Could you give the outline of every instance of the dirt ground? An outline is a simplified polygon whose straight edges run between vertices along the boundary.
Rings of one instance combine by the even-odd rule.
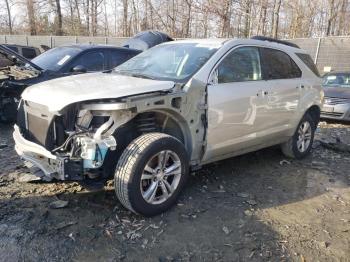
[[[130,213],[117,201],[111,183],[101,192],[88,192],[76,183],[61,183],[25,182],[21,181],[27,170],[14,152],[10,126],[0,126],[0,261],[13,261],[350,261],[350,125],[328,124],[323,122],[318,129],[317,138],[311,155],[303,160],[286,160],[277,148],[270,148],[213,164],[192,175],[188,185],[177,206],[160,216],[152,218],[144,218]],[[58,209],[51,208],[55,203],[66,205],[68,200],[68,205]]]

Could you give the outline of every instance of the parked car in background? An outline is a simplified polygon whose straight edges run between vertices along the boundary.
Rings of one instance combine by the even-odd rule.
[[[266,147],[279,144],[286,156],[300,159],[304,157],[311,151],[315,130],[319,121],[323,97],[321,81],[305,58],[309,56],[305,51],[287,42],[261,38],[260,40],[244,39],[223,40],[219,39],[186,40],[165,43],[149,49],[107,73],[86,74],[52,80],[29,87],[24,91],[19,109],[19,119],[13,135],[17,153],[43,171],[35,174],[46,180],[80,181],[86,183],[103,183],[114,176],[116,196],[124,206],[133,212],[149,216],[162,213],[174,204],[185,185],[190,170],[196,170],[206,164]]]
[[[350,72],[331,72],[324,75],[322,84],[324,91],[325,95],[324,104],[321,111],[321,117],[325,119],[341,120],[346,121],[350,121]]]
[[[15,121],[18,102],[21,94],[25,88],[31,85],[52,79],[66,76],[76,74],[109,70],[121,64],[132,57],[142,52],[134,49],[102,45],[73,45],[54,48],[47,51],[31,60],[27,59],[5,46],[0,46],[0,53],[13,61],[15,65],[0,69],[0,121],[7,122]]]
[[[2,45],[8,48],[26,58],[30,60],[41,54],[41,52],[39,48],[28,46],[15,45],[7,44]],[[13,65],[13,61],[5,56],[1,54],[0,55],[0,68]]]

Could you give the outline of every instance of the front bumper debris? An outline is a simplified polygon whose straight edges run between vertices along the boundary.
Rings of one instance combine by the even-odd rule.
[[[26,161],[30,163],[29,166],[38,168],[42,171],[37,173],[37,169],[33,173],[37,176],[42,178],[47,181],[51,181],[52,179],[63,180],[83,180],[83,168],[82,161],[73,161],[68,159],[68,157],[61,157],[54,155],[43,147],[24,138],[21,133],[19,128],[16,124],[14,127],[13,137],[15,142],[15,149],[19,156]]]

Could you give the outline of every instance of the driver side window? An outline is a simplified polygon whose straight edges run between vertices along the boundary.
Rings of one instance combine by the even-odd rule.
[[[75,66],[81,65],[81,66],[85,67],[88,72],[100,71],[104,70],[104,56],[102,52],[91,52],[84,54],[80,57],[73,63],[72,68]]]
[[[219,83],[241,82],[246,81],[255,81],[262,80],[262,75],[260,61],[260,57],[258,48],[254,47],[240,47],[242,48],[235,49],[222,60],[217,69],[217,82]]]

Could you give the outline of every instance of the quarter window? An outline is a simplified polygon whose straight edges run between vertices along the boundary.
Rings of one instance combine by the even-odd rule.
[[[316,76],[320,77],[320,75],[317,68],[315,64],[310,56],[310,55],[302,53],[296,53],[296,54],[303,62]]]
[[[242,47],[234,50],[224,58],[218,67],[217,72],[217,79],[218,83],[242,82],[245,81],[254,81],[261,80],[262,76],[260,62],[260,57],[258,48],[252,47]]]
[[[267,79],[280,79],[301,78],[301,71],[294,61],[285,53],[281,51],[267,48],[262,48],[262,59],[264,63],[266,76]]]

